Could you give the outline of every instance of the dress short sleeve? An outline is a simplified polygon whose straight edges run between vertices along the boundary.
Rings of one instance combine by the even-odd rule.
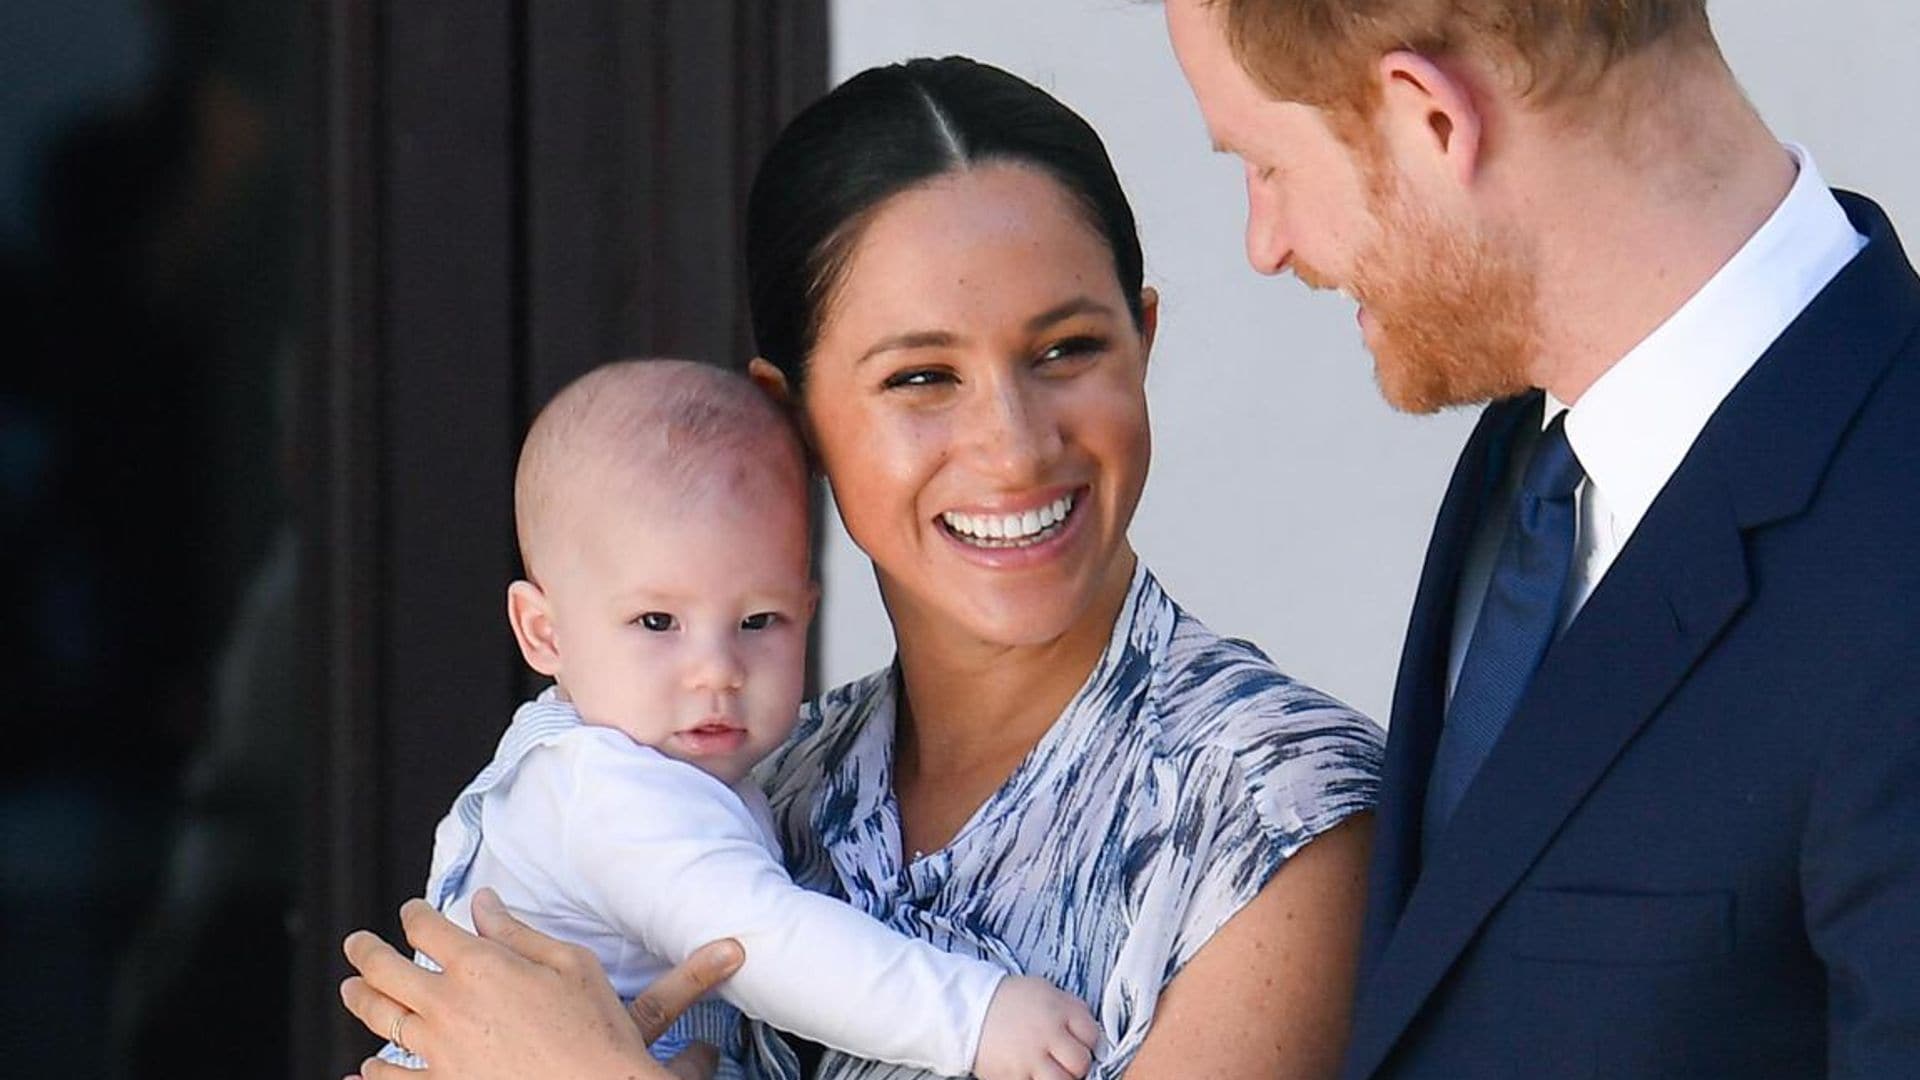
[[[1182,813],[1196,836],[1206,837],[1206,849],[1191,852],[1195,881],[1169,955],[1168,978],[1186,964],[1230,918],[1252,900],[1291,856],[1317,836],[1376,803],[1382,748],[1377,729],[1329,698],[1317,703],[1294,696],[1280,717],[1270,716],[1260,701],[1223,725],[1222,744],[1195,753],[1183,792]]]

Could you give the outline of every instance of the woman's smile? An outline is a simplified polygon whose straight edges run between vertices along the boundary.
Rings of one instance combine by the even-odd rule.
[[[1024,167],[991,164],[914,187],[884,203],[856,242],[811,362],[805,409],[848,533],[876,563],[888,608],[900,618],[917,611],[984,642],[1005,646],[1051,642],[1116,604],[1132,573],[1133,554],[1125,536],[1151,457],[1143,382],[1155,308],[1149,295],[1137,325],[1108,268],[1113,258],[1073,197],[1046,173]]]
[[[1084,485],[1047,498],[1022,500],[1010,506],[943,511],[936,520],[953,539],[968,548],[989,551],[1034,548],[1063,537],[1073,522],[1075,511],[1089,490]]]

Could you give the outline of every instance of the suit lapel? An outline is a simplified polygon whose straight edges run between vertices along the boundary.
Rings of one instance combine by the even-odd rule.
[[[1409,623],[1397,676],[1383,782],[1383,799],[1378,811],[1370,871],[1369,900],[1362,954],[1363,981],[1391,935],[1418,870],[1421,807],[1439,731],[1458,580],[1486,503],[1499,487],[1512,439],[1530,418],[1537,426],[1544,396],[1536,392],[1488,407],[1464,448],[1436,520]]]
[[[1744,533],[1800,512],[1809,503],[1847,425],[1920,317],[1920,289],[1884,217],[1865,200],[1843,195],[1843,204],[1870,244],[1779,339],[1723,404],[1565,635],[1551,649],[1525,698],[1452,819],[1431,863],[1418,871],[1418,806],[1438,729],[1445,648],[1451,620],[1419,615],[1420,605],[1450,612],[1464,546],[1449,532],[1450,564],[1436,578],[1430,558],[1413,632],[1395,700],[1394,739],[1410,746],[1389,758],[1390,804],[1375,865],[1392,860],[1370,898],[1377,903],[1385,884],[1407,890],[1404,908],[1378,944],[1369,914],[1370,949],[1349,1057],[1349,1077],[1372,1074],[1487,918],[1519,881],[1618,756],[1748,602],[1751,591]],[[1444,597],[1427,596],[1430,585],[1447,589]]]
[[[1697,469],[1648,518],[1568,631],[1548,654],[1529,691],[1452,818],[1430,862],[1422,867],[1391,939],[1371,977],[1367,1002],[1356,1022],[1355,1046],[1363,1076],[1375,1067],[1495,906],[1505,897],[1623,748],[1748,599],[1747,572],[1741,536],[1723,494]]]

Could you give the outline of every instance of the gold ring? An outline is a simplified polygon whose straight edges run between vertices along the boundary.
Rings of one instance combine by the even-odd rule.
[[[390,1028],[389,1037],[389,1042],[402,1051],[411,1054],[412,1052],[405,1044],[403,1040],[403,1033],[404,1025],[410,1014],[403,1009],[396,1016]]]

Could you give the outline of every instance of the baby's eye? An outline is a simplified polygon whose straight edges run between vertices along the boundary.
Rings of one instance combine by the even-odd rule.
[[[631,623],[652,632],[668,632],[675,628],[675,619],[670,613],[660,612],[645,612],[634,618]]]
[[[758,631],[771,628],[779,622],[781,617],[777,612],[760,612],[744,617],[739,625],[742,630],[753,631]]]

